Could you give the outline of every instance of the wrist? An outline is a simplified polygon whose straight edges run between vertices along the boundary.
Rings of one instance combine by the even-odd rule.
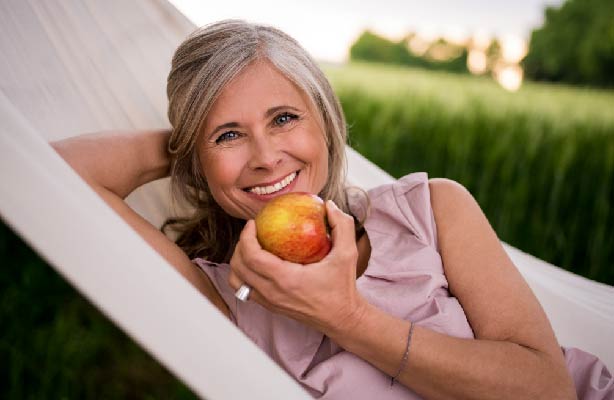
[[[133,137],[139,142],[135,147],[141,149],[143,156],[143,162],[138,184],[139,186],[148,182],[169,176],[170,168],[170,156],[168,152],[168,142],[170,135],[170,131],[166,130],[154,130],[141,132]]]
[[[349,343],[353,332],[359,332],[370,312],[372,307],[362,296],[358,295],[356,299],[348,305],[347,310],[339,317],[332,321],[325,333],[329,337],[337,344],[345,348],[351,344]]]

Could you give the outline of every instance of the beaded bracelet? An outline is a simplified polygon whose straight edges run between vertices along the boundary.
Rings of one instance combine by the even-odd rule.
[[[401,372],[405,366],[407,362],[408,357],[410,348],[412,334],[413,332],[414,324],[415,323],[411,322],[407,339],[407,342],[406,349],[397,372],[396,373],[391,379],[391,383],[390,386],[393,386],[394,382],[399,376]]]

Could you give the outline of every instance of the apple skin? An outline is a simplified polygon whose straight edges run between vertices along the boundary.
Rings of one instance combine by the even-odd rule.
[[[307,264],[318,262],[328,254],[332,246],[330,237],[328,233],[329,229],[326,217],[326,210],[323,200],[314,194],[302,192],[293,192],[278,196],[268,202],[255,218],[258,240],[262,248],[285,260],[296,263]]]

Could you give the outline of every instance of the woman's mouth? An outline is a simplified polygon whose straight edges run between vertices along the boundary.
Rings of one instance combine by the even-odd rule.
[[[295,171],[285,177],[274,184],[269,185],[257,186],[252,187],[245,190],[249,193],[254,194],[261,198],[270,196],[275,195],[281,192],[289,191],[295,182],[298,175],[300,171]]]

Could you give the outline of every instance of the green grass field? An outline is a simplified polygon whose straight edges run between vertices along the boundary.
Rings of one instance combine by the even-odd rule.
[[[442,104],[450,113],[469,112],[473,105],[484,107],[488,112],[504,116],[509,113],[520,112],[548,119],[555,119],[565,125],[578,122],[614,126],[614,91],[543,83],[525,82],[519,91],[512,93],[501,88],[494,80],[487,76],[481,77],[462,74],[456,74],[380,64],[362,63],[352,63],[344,65],[322,65],[334,88],[343,96],[345,92],[359,89],[367,91],[373,96],[390,100],[399,97],[427,100]]]
[[[507,92],[488,77],[477,77],[373,64],[352,64],[343,66],[324,66],[338,94],[347,117],[351,146],[396,177],[415,171],[427,171],[431,177],[446,177],[460,182],[473,193],[502,240],[549,262],[595,280],[614,284],[614,269],[610,267],[614,254],[614,214],[610,210],[614,194],[614,92],[544,84],[527,83],[516,93]]]

